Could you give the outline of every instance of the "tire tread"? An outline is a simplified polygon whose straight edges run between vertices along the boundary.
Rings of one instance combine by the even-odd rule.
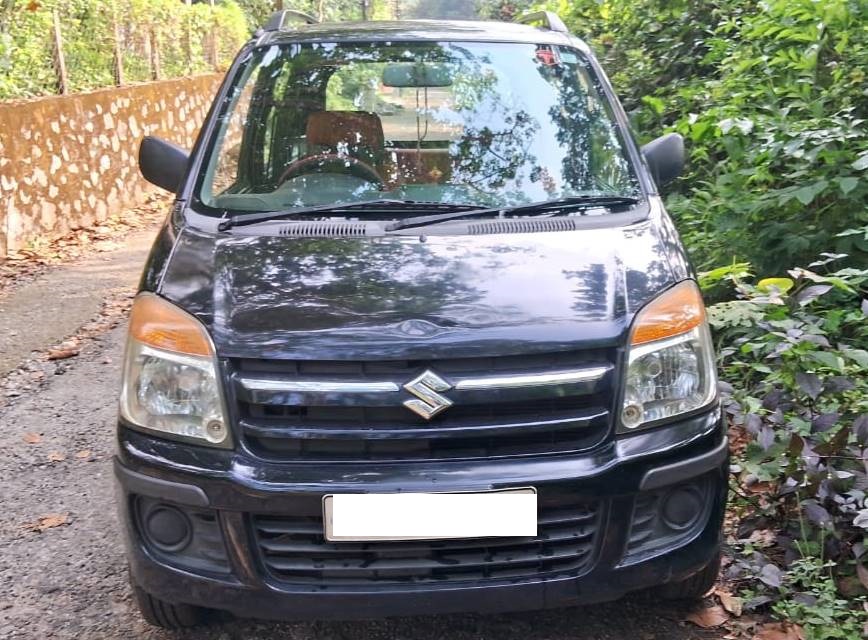
[[[155,597],[149,594],[136,585],[132,585],[136,602],[143,618],[151,625],[170,630],[184,629],[204,624],[207,618],[205,609],[191,605],[170,603]]]
[[[660,593],[663,598],[671,600],[697,600],[702,598],[715,584],[721,568],[721,554],[719,551],[712,560],[700,571],[686,579],[662,585]]]

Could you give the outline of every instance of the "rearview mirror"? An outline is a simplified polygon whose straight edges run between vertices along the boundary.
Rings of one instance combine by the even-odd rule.
[[[681,135],[677,133],[669,133],[654,140],[643,146],[641,150],[657,186],[662,187],[681,175],[685,163],[684,142]]]
[[[141,141],[139,151],[139,167],[144,178],[149,182],[172,193],[176,193],[184,176],[188,164],[189,156],[187,152],[179,146],[156,137],[146,136]]]

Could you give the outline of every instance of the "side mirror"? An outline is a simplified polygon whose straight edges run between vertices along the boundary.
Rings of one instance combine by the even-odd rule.
[[[139,168],[144,178],[149,182],[172,193],[176,193],[187,168],[189,156],[185,150],[171,143],[156,137],[146,136],[141,141],[139,151]]]
[[[681,175],[685,163],[684,142],[682,136],[677,133],[669,133],[654,140],[645,145],[641,149],[657,186],[662,187]]]

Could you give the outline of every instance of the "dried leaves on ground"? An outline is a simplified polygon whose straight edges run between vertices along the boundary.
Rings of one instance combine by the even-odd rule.
[[[61,347],[52,349],[49,350],[46,355],[48,360],[60,360],[70,358],[78,355],[80,351],[76,346],[65,346],[61,345]]]
[[[707,605],[702,608],[687,614],[686,619],[693,624],[702,628],[713,628],[721,626],[729,620],[729,616],[721,605]]]
[[[728,613],[736,617],[742,616],[743,606],[743,600],[739,597],[722,588],[716,588],[715,594],[723,607]]]
[[[760,626],[753,640],[805,640],[805,634],[801,627],[797,625],[785,623],[771,623]]]
[[[37,532],[43,532],[49,529],[69,525],[69,514],[64,514],[52,513],[39,517],[36,521],[25,525],[26,529]]]

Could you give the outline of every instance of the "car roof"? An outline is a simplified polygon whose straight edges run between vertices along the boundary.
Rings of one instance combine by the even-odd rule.
[[[490,21],[403,20],[396,21],[341,22],[308,24],[294,22],[280,30],[263,32],[257,44],[286,43],[308,41],[312,42],[369,41],[453,41],[512,42],[538,44],[569,45],[588,51],[587,44],[569,34],[522,24]]]

